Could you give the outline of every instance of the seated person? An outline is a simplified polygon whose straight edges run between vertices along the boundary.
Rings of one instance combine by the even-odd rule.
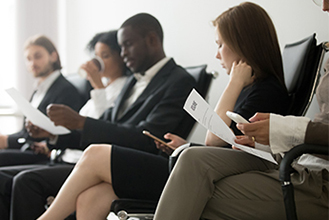
[[[278,165],[266,161],[239,150],[208,147],[193,147],[185,150],[180,156],[169,178],[158,204],[154,219],[159,220],[175,219],[179,220],[220,219],[286,219],[282,192],[279,177]],[[247,124],[238,124],[237,126],[246,136],[238,137],[237,143],[255,146],[254,140],[260,144],[269,145],[270,150],[274,153],[283,153],[295,146],[302,143],[323,144],[329,145],[329,125],[321,122],[311,122],[306,118],[289,116],[285,117],[268,113],[266,114],[257,114],[249,120],[253,123]],[[293,167],[296,171],[292,176],[292,182],[295,188],[295,198],[299,219],[328,219],[328,179],[329,161],[309,155],[303,155]],[[253,18],[257,19],[256,11],[261,12],[259,7],[250,3],[245,3],[230,9],[229,13],[241,13],[245,10],[249,10],[253,14]],[[325,83],[326,73],[319,86],[317,95],[320,103],[325,103],[328,107],[328,84]],[[321,112],[320,117],[328,117],[328,113]]]
[[[95,55],[99,56],[104,61],[104,70],[100,73],[95,65],[93,61],[89,61],[81,66],[87,71],[87,78],[94,89],[91,92],[91,99],[84,105],[80,111],[81,114],[92,117],[97,118],[108,108],[114,105],[115,100],[119,94],[126,81],[129,71],[126,67],[120,55],[121,49],[117,41],[117,31],[110,31],[98,34],[89,42],[87,48],[91,53],[95,52]],[[18,172],[44,167],[48,167],[48,165],[37,165],[21,166],[15,165],[17,166],[8,166],[0,168],[0,180],[3,184],[0,184],[0,214],[3,219],[8,219],[10,202],[11,188],[12,181],[14,177]],[[20,151],[9,158],[19,160],[19,155],[25,152],[20,153]],[[70,146],[69,138],[62,149]],[[102,82],[101,78],[107,78],[107,83],[105,86]],[[44,163],[49,163],[49,159],[47,156]],[[35,142],[34,145],[38,146],[42,143]],[[39,154],[43,149],[41,146],[38,150]],[[67,96],[67,94],[62,94],[63,96]],[[45,153],[49,151],[43,151]]]
[[[228,15],[227,19],[221,21],[220,25],[215,21],[218,50],[216,57],[221,63],[230,76],[230,80],[216,107],[217,112],[221,117],[223,112],[234,110],[245,115],[253,114],[259,109],[266,111],[274,111],[284,114],[288,105],[288,96],[283,81],[283,71],[281,55],[274,28],[268,17],[259,12],[256,18],[253,10],[250,15],[235,18]],[[64,184],[50,207],[39,219],[63,219],[76,209],[77,219],[105,219],[109,212],[111,202],[117,198],[130,198],[135,199],[158,200],[168,177],[168,159],[154,161],[152,154],[145,154],[139,151],[124,151],[112,145],[92,145],[86,150],[69,177]],[[126,29],[119,29],[119,42],[123,42]],[[227,145],[216,139],[212,139],[219,145]],[[252,33],[248,27],[257,27]],[[231,121],[225,118],[226,124],[231,125]],[[264,37],[263,32],[272,33]],[[229,31],[233,25],[236,31]],[[242,36],[238,40],[232,36]],[[173,219],[168,216],[164,219]],[[258,56],[253,56],[257,51]],[[126,138],[130,138],[128,133]]]
[[[26,59],[26,63],[28,70],[36,80],[34,92],[31,98],[30,102],[35,108],[39,109],[42,113],[46,114],[46,108],[50,103],[63,104],[68,106],[76,111],[80,109],[83,103],[77,90],[60,72],[61,68],[61,63],[59,55],[55,46],[50,39],[42,35],[35,35],[26,40],[24,47],[24,55]],[[49,149],[47,145],[47,138],[36,139],[31,137],[24,126],[19,132],[8,135],[4,135],[0,134],[0,149],[6,149],[0,151],[0,167],[3,166],[40,163],[45,163],[49,161]],[[24,149],[30,149],[23,152],[20,150],[24,144]],[[45,141],[41,143],[36,143],[42,140]]]
[[[108,109],[99,120],[79,115],[67,108],[55,105],[48,109],[48,115],[55,124],[60,124],[72,129],[72,140],[76,140],[76,144],[71,146],[82,149],[93,143],[107,143],[111,146],[90,147],[84,154],[106,154],[106,159],[115,158],[112,162],[112,169],[116,174],[116,189],[122,192],[119,196],[139,197],[145,195],[150,199],[158,198],[159,194],[152,188],[162,188],[168,174],[167,162],[168,158],[160,154],[153,140],[142,134],[142,130],[148,130],[159,136],[163,136],[169,129],[181,134],[181,125],[188,114],[182,108],[189,93],[196,84],[194,78],[181,67],[176,64],[173,59],[166,57],[163,46],[163,33],[162,28],[158,20],[150,14],[141,13],[131,17],[123,23],[118,32],[118,40],[122,50],[121,55],[127,66],[134,74],[128,78],[127,82],[119,96],[114,107]],[[55,166],[25,171],[15,176],[12,189],[11,219],[35,219],[43,213],[47,196],[55,196],[74,166],[67,164],[60,164]],[[153,181],[148,183],[149,187],[144,187],[145,182],[137,172],[134,187],[126,192],[126,185],[132,182],[126,172],[133,172],[131,166],[141,169],[141,173],[154,177]],[[69,207],[66,211],[60,213],[67,215],[74,211],[74,205]],[[110,164],[108,160],[103,164],[107,169]],[[61,137],[58,137],[57,144],[60,148]],[[67,110],[64,115],[59,113]],[[160,166],[153,166],[153,164],[160,164]],[[143,155],[139,157],[134,154]],[[102,163],[102,159],[97,160]]]
[[[130,72],[125,65],[120,55],[121,49],[117,41],[117,30],[107,32],[99,33],[94,36],[92,40],[88,43],[87,48],[90,52],[101,58],[104,64],[104,69],[100,72],[93,61],[88,61],[80,67],[85,70],[87,74],[87,78],[94,89],[90,91],[90,100],[80,109],[79,114],[81,115],[98,119],[108,108],[113,107],[116,99],[120,93],[127,79],[127,75],[130,75]]]
[[[80,109],[79,114],[83,116],[99,119],[100,117],[108,108],[113,107],[116,99],[120,93],[127,80],[127,76],[131,74],[120,55],[121,49],[117,41],[117,30],[106,32],[96,34],[87,45],[87,49],[92,53],[101,58],[104,64],[104,70],[100,71],[96,65],[92,60],[85,63],[80,67],[85,70],[87,74],[86,78],[91,84],[93,88],[90,92],[90,98],[82,108]],[[81,154],[81,152],[75,152],[68,154],[70,155],[68,159],[70,163],[74,163]],[[62,158],[68,158],[64,155],[68,152],[64,151]],[[70,142],[65,144],[69,146]]]

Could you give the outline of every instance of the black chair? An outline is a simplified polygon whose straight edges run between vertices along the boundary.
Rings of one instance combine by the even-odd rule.
[[[318,80],[320,76],[320,67],[322,63],[323,57],[323,52],[322,44],[318,45],[315,38],[315,34],[314,34],[306,38],[295,43],[285,45],[283,52],[283,62],[285,82],[287,87],[290,98],[290,104],[288,114],[292,115],[301,116],[305,115],[308,108],[312,100]]]
[[[294,172],[291,163],[296,159],[303,154],[307,153],[314,154],[318,154],[329,155],[329,145],[317,145],[303,144],[295,147],[286,153],[283,159],[280,164],[279,173],[279,178],[281,183],[284,200],[286,215],[286,220],[297,220],[297,216],[294,195],[294,188],[291,182],[291,174]]]
[[[293,148],[285,154],[283,159],[280,164],[279,172],[279,176],[281,183],[284,200],[286,215],[287,220],[297,220],[297,216],[295,203],[294,196],[294,189],[291,180],[290,176],[293,172],[293,168],[291,167],[291,163],[297,158],[303,154],[307,153],[311,153],[328,155],[329,145],[315,145],[303,144]],[[329,42],[325,42],[320,45],[321,52],[319,61],[318,70],[321,68],[323,59],[326,52],[329,51]],[[312,89],[315,90],[315,87]]]
[[[157,201],[151,201],[121,198],[113,201],[111,207],[111,212],[113,212],[118,216],[120,220],[124,220],[130,217],[137,217],[141,219],[152,219],[157,205]],[[218,73],[214,71],[209,74],[206,70],[207,65],[199,65],[201,66],[186,67],[187,72],[191,74],[196,80],[197,84],[195,89],[205,98],[211,85],[212,79],[217,77]],[[181,132],[183,136],[187,137],[196,121],[189,115],[187,113],[184,120]]]
[[[218,73],[213,71],[214,72],[209,73],[206,71],[207,65],[203,65],[188,67],[184,69],[195,79],[197,83],[195,89],[199,92],[201,96],[205,98],[207,95],[212,79],[217,77]],[[195,122],[195,120],[187,113],[186,113],[182,123],[178,131],[177,132],[181,134],[181,137],[186,138],[187,138],[191,131]]]
[[[78,92],[79,93],[83,103],[83,106],[90,98],[90,92],[92,89],[92,87],[89,81],[83,78],[79,75],[76,73],[72,74],[68,74],[66,77],[67,80],[71,83],[77,88]]]

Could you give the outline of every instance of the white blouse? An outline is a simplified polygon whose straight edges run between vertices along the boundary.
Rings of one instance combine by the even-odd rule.
[[[116,99],[120,93],[127,79],[127,76],[123,76],[119,78],[118,78],[107,86],[106,88],[102,89],[95,89],[90,91],[90,95],[91,97],[87,102],[80,110],[79,114],[85,116],[97,119],[103,114],[105,110],[113,106]]]

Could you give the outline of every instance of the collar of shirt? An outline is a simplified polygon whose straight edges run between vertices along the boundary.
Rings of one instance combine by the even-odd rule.
[[[58,70],[57,70],[52,73],[42,82],[36,86],[34,90],[35,92],[32,98],[31,103],[33,107],[37,108],[43,99],[46,93],[51,86],[54,82],[60,75],[60,71]],[[37,85],[37,82],[36,83]]]
[[[135,77],[137,81],[150,81],[156,74],[171,58],[169,57],[165,57],[159,61],[154,65],[146,71],[145,70],[145,74],[143,75],[139,73],[135,73],[134,76]]]
[[[60,71],[59,70],[55,70],[54,72],[49,75],[46,79],[39,84],[37,83],[39,82],[35,82],[35,86],[34,86],[36,91],[38,91],[43,92],[48,90],[49,88],[53,83],[59,76],[60,75]]]

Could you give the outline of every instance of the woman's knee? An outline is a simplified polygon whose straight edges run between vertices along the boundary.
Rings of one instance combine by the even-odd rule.
[[[84,151],[82,156],[77,165],[79,166],[80,165],[83,163],[88,163],[93,162],[99,160],[103,157],[106,156],[106,157],[111,155],[108,153],[111,152],[111,145],[99,144],[91,144],[93,145],[89,145]]]
[[[188,168],[192,167],[190,166],[196,163],[200,163],[198,161],[200,158],[200,151],[202,151],[203,150],[198,147],[192,147],[184,150],[179,157],[177,161],[176,167],[177,165],[180,166],[181,168],[185,167]]]

